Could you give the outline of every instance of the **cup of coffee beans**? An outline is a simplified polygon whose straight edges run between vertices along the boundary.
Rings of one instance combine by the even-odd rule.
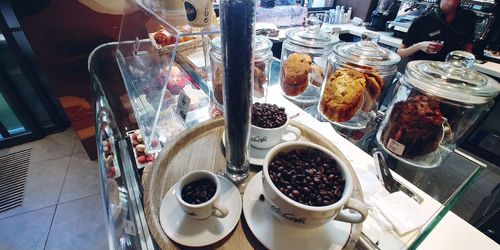
[[[365,220],[368,212],[366,205],[361,201],[351,198],[353,189],[352,175],[347,164],[331,151],[314,143],[298,142],[285,142],[271,149],[265,157],[263,168],[263,193],[266,201],[273,214],[282,222],[302,227],[315,227],[323,225],[333,219],[351,223],[359,223]],[[351,213],[345,209],[352,209],[357,213]]]
[[[256,148],[265,149],[273,147],[282,141],[295,141],[299,139],[301,135],[301,131],[296,127],[289,125],[289,121],[285,109],[274,104],[264,103],[260,103],[256,102],[252,107],[251,145]],[[293,135],[293,139],[289,140],[285,139],[284,135],[289,133]]]
[[[212,215],[221,218],[225,217],[228,213],[228,209],[218,202],[218,199],[220,192],[221,185],[219,180],[215,174],[211,172],[203,170],[197,170],[189,173],[183,177],[181,179],[176,185],[175,192],[176,197],[183,211],[190,217],[199,220],[206,219]]]

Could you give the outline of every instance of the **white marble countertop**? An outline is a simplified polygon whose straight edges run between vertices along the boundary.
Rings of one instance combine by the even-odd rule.
[[[488,61],[487,61],[483,64],[475,63],[473,66],[474,69],[485,74],[496,77],[496,78],[500,78],[500,64]]]
[[[341,29],[340,34],[350,34],[356,36],[361,36],[362,33],[369,30],[362,26],[357,26],[350,24],[323,24],[322,29],[329,29],[333,27],[340,27]],[[482,73],[498,78],[500,78],[500,64],[488,61],[484,64],[474,63],[474,69]],[[380,38],[379,43],[392,47],[397,48],[401,45],[402,39],[392,36],[393,32],[389,31],[382,31],[384,32],[376,31],[371,31],[379,34]],[[277,41],[283,41],[286,37],[285,33],[291,28],[284,28],[280,30],[278,37],[268,37],[272,40]]]

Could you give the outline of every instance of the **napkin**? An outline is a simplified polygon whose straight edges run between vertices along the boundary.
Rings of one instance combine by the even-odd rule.
[[[404,193],[402,191],[398,191],[390,194],[390,195],[382,197],[376,201],[375,200],[375,205],[378,209],[391,223],[399,234],[405,234],[416,229],[424,224],[430,217],[421,209],[419,204]]]

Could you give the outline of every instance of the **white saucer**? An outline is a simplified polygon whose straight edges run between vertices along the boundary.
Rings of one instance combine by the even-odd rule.
[[[249,162],[251,165],[262,166],[263,166],[265,157],[267,154],[273,147],[265,149],[261,149],[251,146],[250,147],[250,151]],[[223,131],[222,136],[222,142],[225,148],[226,145],[225,138],[225,131]],[[287,138],[288,135],[286,133],[283,138]]]
[[[243,214],[250,229],[259,241],[268,249],[285,249],[289,250],[298,249],[306,249],[310,250],[315,249],[342,249],[348,241],[352,224],[333,220],[329,223],[321,227],[309,229],[303,228],[299,228],[283,223],[274,217],[271,211],[267,206],[266,201],[260,201],[259,198],[263,191],[262,176],[262,171],[254,176],[247,185],[246,189],[243,196]]]
[[[168,191],[163,199],[161,204],[159,217],[161,226],[168,237],[172,240],[184,246],[197,247],[209,245],[214,243],[224,238],[232,231],[239,221],[242,209],[241,195],[236,187],[228,180],[222,176],[218,176],[221,184],[221,191],[219,201],[228,207],[229,213],[225,218],[219,218],[212,216],[204,220],[194,220],[186,215],[179,206],[175,194],[175,185]]]

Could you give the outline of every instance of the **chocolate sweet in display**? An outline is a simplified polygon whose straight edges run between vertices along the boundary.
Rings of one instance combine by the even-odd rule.
[[[115,158],[114,148],[112,143],[113,139],[109,138],[102,141],[102,151],[104,156],[106,168],[106,174],[108,179],[115,179],[120,177],[121,173]]]
[[[453,151],[460,140],[474,124],[482,114],[492,107],[493,101],[500,91],[500,84],[491,78],[481,74],[469,68],[474,62],[474,55],[461,51],[455,51],[448,54],[446,62],[420,61],[409,62],[404,75],[400,79],[385,116],[376,136],[377,145],[391,156],[409,165],[427,168],[439,166]]]
[[[333,53],[329,56],[326,71],[326,79],[323,85],[318,110],[323,117],[335,124],[337,128],[357,130],[363,129],[371,122],[375,115],[379,100],[385,85],[391,83],[397,72],[397,65],[401,58],[396,53],[377,45],[378,38],[378,34],[368,32],[362,35],[362,41],[355,43],[344,43],[338,44],[333,47]]]
[[[326,67],[328,55],[332,52],[332,46],[340,40],[328,33],[321,31],[321,21],[315,18],[312,18],[307,20],[307,27],[289,30],[286,34],[287,38],[283,43],[281,58],[280,84],[283,95],[298,105],[311,105],[317,103],[319,99],[321,86],[324,80],[324,72]]]
[[[135,155],[136,165],[138,169],[143,169],[146,165],[151,164],[155,159],[156,153],[152,154],[148,152],[147,151],[143,136],[139,130],[135,130],[130,132],[130,140],[133,147],[134,157]],[[156,148],[158,146],[159,142],[156,138],[155,140],[151,142],[152,146],[152,148]]]

